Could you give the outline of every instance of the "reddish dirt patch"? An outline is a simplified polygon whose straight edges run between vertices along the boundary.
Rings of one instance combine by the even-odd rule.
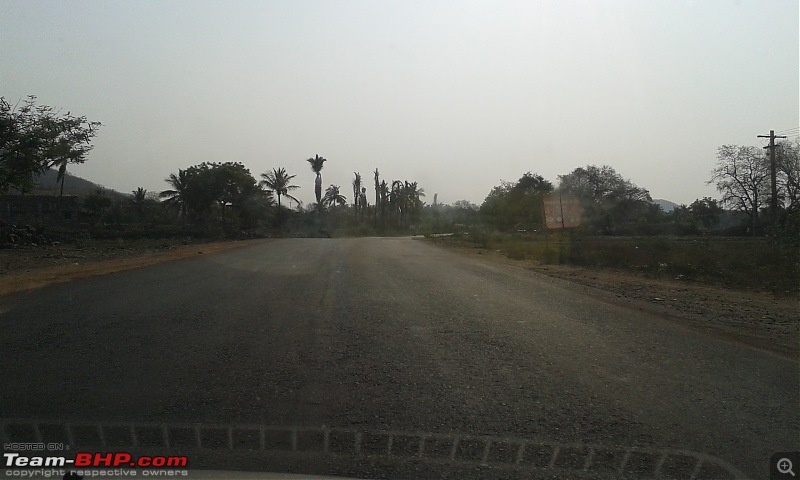
[[[111,241],[87,241],[76,244],[37,246],[27,246],[10,249],[0,250],[0,296],[43,287],[48,285],[117,272],[203,254],[208,254],[264,242],[264,239],[240,241],[227,241],[185,244],[180,241],[169,240]]]

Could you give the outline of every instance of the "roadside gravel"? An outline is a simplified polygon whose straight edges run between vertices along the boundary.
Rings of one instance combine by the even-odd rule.
[[[682,278],[669,279],[648,277],[619,269],[588,268],[566,265],[545,265],[529,260],[512,260],[499,252],[436,241],[436,244],[472,257],[482,258],[487,261],[506,264],[533,271],[588,287],[594,294],[611,300],[635,305],[641,309],[666,316],[673,320],[686,323],[697,329],[722,333],[732,340],[742,342],[754,347],[780,353],[796,360],[800,355],[800,297],[789,294],[778,296],[764,292],[735,290],[715,285],[703,284]]]

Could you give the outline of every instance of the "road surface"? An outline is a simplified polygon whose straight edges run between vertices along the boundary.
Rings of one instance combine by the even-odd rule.
[[[461,255],[411,238],[365,238],[357,239],[280,239],[241,249],[162,264],[0,298],[1,345],[0,418],[237,423],[350,427],[367,429],[479,434],[615,445],[636,445],[690,450],[720,457],[753,477],[767,477],[769,457],[776,451],[800,450],[800,392],[797,360],[743,346],[586,292],[582,288],[524,270]]]

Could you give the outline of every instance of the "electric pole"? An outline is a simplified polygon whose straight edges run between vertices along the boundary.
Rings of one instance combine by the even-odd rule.
[[[776,172],[777,168],[776,164],[775,147],[775,138],[786,138],[786,136],[776,136],[774,130],[770,130],[769,135],[758,135],[758,138],[769,138],[769,145],[763,148],[770,150],[771,186],[771,210],[773,223],[777,223],[777,185]]]

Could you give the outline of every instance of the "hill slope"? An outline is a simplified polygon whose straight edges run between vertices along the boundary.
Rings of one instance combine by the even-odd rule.
[[[73,195],[83,197],[99,189],[103,189],[108,196],[119,198],[131,196],[112,189],[108,189],[100,185],[80,177],[67,173],[64,182],[64,195]],[[57,171],[51,168],[37,179],[33,190],[29,194],[42,195],[59,195],[60,189],[60,182],[57,181]]]
[[[652,203],[659,205],[664,212],[668,213],[672,212],[675,208],[679,206],[679,205],[675,203],[668,200],[662,199],[654,199]]]

